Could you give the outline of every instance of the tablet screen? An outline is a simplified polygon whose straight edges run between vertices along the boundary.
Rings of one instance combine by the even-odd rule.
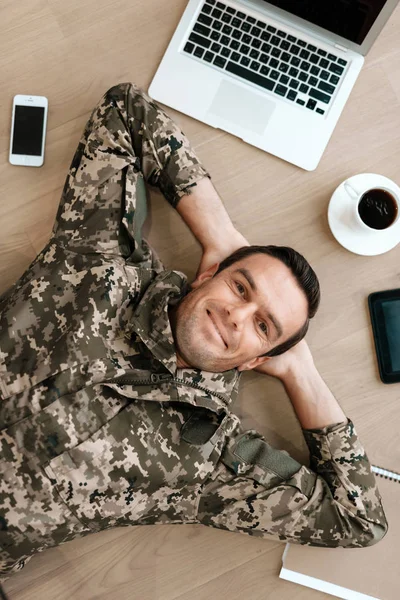
[[[391,365],[392,371],[400,371],[400,299],[396,300],[382,302],[382,308],[384,317],[386,333],[389,349]]]

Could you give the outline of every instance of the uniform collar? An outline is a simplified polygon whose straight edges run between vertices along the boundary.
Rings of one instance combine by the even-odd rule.
[[[197,369],[177,367],[176,350],[168,314],[168,308],[178,303],[188,291],[188,285],[185,275],[177,271],[166,270],[161,273],[152,281],[136,308],[133,316],[132,327],[157,360],[161,362],[175,378],[184,380],[189,385],[205,388],[214,394],[223,398],[227,404],[234,400],[237,394],[240,375],[236,368],[219,373],[209,372]]]

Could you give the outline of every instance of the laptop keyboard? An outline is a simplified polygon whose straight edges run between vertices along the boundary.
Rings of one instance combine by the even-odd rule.
[[[184,47],[184,52],[248,81],[321,115],[325,114],[345,71],[347,61],[284,31],[235,9],[225,3],[214,0],[206,0],[201,10]]]

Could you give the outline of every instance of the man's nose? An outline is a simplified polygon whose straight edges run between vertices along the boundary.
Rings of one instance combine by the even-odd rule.
[[[233,306],[227,306],[226,310],[228,321],[235,330],[241,331],[245,325],[248,320],[253,316],[256,308],[254,304],[249,302],[247,302],[242,304]]]

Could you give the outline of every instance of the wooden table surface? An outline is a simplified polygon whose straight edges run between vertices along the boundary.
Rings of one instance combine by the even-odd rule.
[[[400,9],[396,10],[372,49],[316,172],[306,172],[255,148],[230,135],[167,108],[189,138],[210,173],[235,225],[252,243],[290,245],[304,254],[314,267],[322,285],[322,304],[307,337],[319,370],[355,426],[373,464],[400,471],[399,419],[400,385],[386,386],[379,381],[366,298],[373,291],[400,287],[399,247],[374,258],[352,254],[337,244],[328,227],[327,207],[334,189],[346,178],[362,171],[382,174],[400,184]],[[133,81],[146,91],[186,5],[186,0],[85,0],[3,0],[0,9],[0,225],[0,292],[6,289],[20,276],[48,240],[69,165],[91,109],[106,90],[118,82]],[[100,533],[40,554],[3,586],[11,600],[81,600],[115,598],[122,600],[203,600],[209,597],[260,600],[318,600],[326,595],[278,579],[284,543],[188,525],[117,529]],[[248,372],[243,379],[240,397],[234,409],[247,427],[257,428],[273,444],[290,452],[297,460],[308,461],[307,449],[297,420],[281,385],[273,379]],[[45,164],[41,169],[14,167],[8,161],[12,98],[17,93],[44,95],[50,100]],[[145,231],[167,266],[180,269],[193,279],[200,257],[200,248],[183,222],[159,194],[151,193],[151,213]]]

